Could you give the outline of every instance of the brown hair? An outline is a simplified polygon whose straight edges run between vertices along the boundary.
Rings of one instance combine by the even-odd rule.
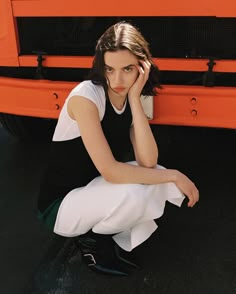
[[[94,59],[92,68],[89,75],[89,79],[91,79],[94,84],[101,85],[107,90],[107,84],[104,71],[104,53],[108,51],[114,52],[120,50],[129,50],[133,54],[139,59],[143,60],[148,59],[151,64],[151,68],[150,70],[149,77],[142,91],[142,95],[157,95],[156,87],[161,88],[159,81],[159,70],[152,60],[152,58],[149,49],[149,45],[137,28],[129,23],[124,22],[120,22],[108,28],[98,41],[96,46]]]

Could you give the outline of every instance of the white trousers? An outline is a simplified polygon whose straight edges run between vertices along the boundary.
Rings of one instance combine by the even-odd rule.
[[[99,176],[83,187],[77,188],[68,193],[63,200],[60,206],[54,228],[55,233],[63,236],[70,237],[78,236],[87,232],[91,229],[93,232],[101,234],[116,234],[112,237],[118,245],[126,251],[130,251],[143,242],[158,228],[154,220],[162,216],[165,206],[165,202],[168,201],[180,207],[185,196],[184,196],[174,183],[166,183],[153,185],[135,184],[113,184],[105,181],[103,177]],[[157,165],[157,169],[163,169],[164,167]],[[136,162],[128,162],[131,164],[136,164]]]

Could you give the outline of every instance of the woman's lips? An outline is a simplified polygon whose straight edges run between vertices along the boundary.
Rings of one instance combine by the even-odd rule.
[[[117,87],[112,89],[116,92],[121,92],[125,90],[125,88],[123,87]]]

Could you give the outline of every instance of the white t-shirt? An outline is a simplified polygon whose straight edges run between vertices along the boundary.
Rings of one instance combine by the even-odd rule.
[[[82,96],[88,99],[94,103],[97,106],[99,114],[100,120],[101,122],[105,113],[106,103],[106,97],[105,92],[103,86],[95,85],[90,80],[86,80],[77,85],[70,93],[65,102],[62,108],[55,131],[53,137],[53,141],[61,141],[70,140],[76,138],[80,136],[80,132],[79,127],[77,122],[70,117],[67,110],[67,106],[69,99],[73,96]],[[149,120],[153,118],[153,96],[141,96],[141,102],[145,113]],[[123,109],[119,110],[112,104],[113,108],[117,114],[122,114],[127,106],[125,102]]]
[[[106,97],[105,92],[103,86],[95,85],[89,80],[82,82],[78,85],[71,91],[64,104],[61,111],[55,131],[53,137],[53,141],[61,141],[73,139],[80,136],[80,131],[77,122],[70,117],[67,110],[67,106],[69,99],[73,96],[82,96],[88,99],[94,103],[97,107],[99,113],[100,121],[102,120],[105,113],[106,101]],[[125,104],[122,110],[118,110],[112,105],[115,111],[120,115],[125,110],[126,104]]]

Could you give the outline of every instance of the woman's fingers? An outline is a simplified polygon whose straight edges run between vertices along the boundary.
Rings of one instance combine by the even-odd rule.
[[[147,60],[139,60],[139,65],[136,65],[137,68],[139,72],[139,75],[137,79],[130,89],[129,94],[132,95],[132,94],[135,96],[140,96],[143,88],[147,81],[149,77],[150,67],[151,69],[151,63]]]
[[[143,75],[144,73],[145,80],[146,80],[148,79],[151,66],[151,63],[147,60],[143,61],[145,60],[140,60],[140,63],[143,65],[139,67],[143,68],[142,69]]]
[[[198,189],[194,186],[194,188],[188,196],[187,194],[188,200],[189,198],[188,207],[193,207],[199,200],[199,193]]]
[[[195,185],[190,179],[180,172],[177,172],[177,176],[176,183],[177,185],[180,189],[187,197],[189,199],[188,203],[188,207],[193,207],[199,200],[199,192]]]

